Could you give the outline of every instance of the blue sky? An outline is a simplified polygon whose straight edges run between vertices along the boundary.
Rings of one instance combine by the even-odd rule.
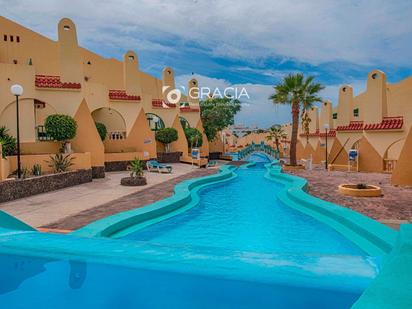
[[[272,87],[288,72],[302,72],[313,75],[327,87],[321,95],[336,104],[338,89],[341,84],[352,84],[356,93],[364,92],[366,73],[376,68],[386,72],[389,82],[396,82],[412,74],[412,1],[356,0],[313,0],[309,1],[269,0],[252,1],[184,0],[169,1],[147,0],[91,1],[67,0],[8,1],[0,0],[1,14],[56,40],[56,24],[61,17],[69,17],[76,23],[79,41],[81,45],[107,57],[121,58],[124,52],[131,49],[138,53],[141,69],[157,77],[165,66],[174,67],[177,85],[185,85],[187,80],[193,75],[198,78],[201,86],[224,88],[228,86],[245,87],[251,99],[245,101],[242,111],[235,119],[239,123],[264,127],[289,121],[291,111],[286,107],[275,107],[267,99],[272,92]]]

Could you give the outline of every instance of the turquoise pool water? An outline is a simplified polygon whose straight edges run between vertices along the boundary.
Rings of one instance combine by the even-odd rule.
[[[65,241],[87,242],[99,248],[109,242],[108,248],[116,248],[116,258],[109,258],[106,264],[98,263],[90,257],[73,256],[73,259],[51,259],[5,254],[0,254],[0,308],[88,308],[184,308],[350,308],[379,271],[379,260],[366,255],[358,248],[332,229],[309,217],[276,201],[276,192],[284,188],[265,178],[267,156],[256,154],[249,159],[257,163],[254,168],[236,170],[238,177],[230,181],[207,187],[200,191],[201,203],[192,209],[156,224],[132,233],[120,239],[107,239],[69,238]],[[61,235],[50,235],[51,244],[55,243]]]
[[[11,255],[0,255],[0,307],[10,309],[14,308],[29,309],[48,309],[97,308],[102,309],[125,308],[208,308],[349,308],[358,297],[367,282],[374,273],[373,268],[367,268],[368,261],[350,258],[345,264],[351,265],[352,270],[344,275],[342,271],[332,274],[330,268],[327,276],[325,270],[315,272],[310,276],[308,272],[300,278],[304,280],[312,275],[312,285],[293,285],[292,281],[287,284],[277,283],[270,269],[283,267],[287,275],[292,270],[292,266],[282,266],[282,260],[272,260],[277,263],[271,266],[267,257],[265,264],[260,264],[260,268],[253,268],[252,274],[253,257],[249,257],[250,269],[241,268],[234,279],[227,275],[231,267],[220,267],[219,271],[220,275],[199,275],[190,268],[190,263],[169,263],[176,271],[163,271],[149,268],[147,262],[142,262],[142,269],[67,260],[57,260]],[[201,263],[197,254],[197,265],[205,269],[204,273],[215,271],[208,260]],[[196,255],[186,253],[180,257],[188,261]],[[329,282],[328,286],[321,286],[317,283],[325,280]],[[236,270],[236,262],[232,267]],[[318,260],[319,264],[325,263]]]
[[[255,154],[250,157],[251,161],[257,162],[255,167],[235,170],[238,177],[231,181],[207,187],[200,191],[201,200],[199,205],[181,214],[128,235],[123,238],[144,241],[165,245],[204,246],[263,253],[310,253],[364,255],[362,251],[348,240],[326,225],[285,205],[281,204],[276,198],[276,192],[283,189],[282,185],[278,185],[264,177],[266,170],[263,165],[269,161],[264,155]]]

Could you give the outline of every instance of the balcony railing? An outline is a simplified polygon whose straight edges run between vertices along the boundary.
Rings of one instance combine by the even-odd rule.
[[[392,159],[384,159],[384,171],[387,172],[392,173],[395,168],[397,161],[398,160]]]
[[[126,131],[111,131],[113,132],[108,132],[108,139],[111,140],[122,140],[126,139]]]
[[[36,127],[36,132],[37,140],[42,141],[52,141],[53,139],[52,137],[48,135],[44,126],[45,125],[39,125],[37,126]]]

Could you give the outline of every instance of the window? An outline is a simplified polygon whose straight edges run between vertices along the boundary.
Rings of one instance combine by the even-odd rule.
[[[69,31],[70,30],[70,26],[68,25],[64,25],[63,28],[65,31]]]
[[[7,35],[4,35],[4,41],[7,41]]]
[[[133,55],[129,55],[128,58],[130,62],[133,62],[135,58]]]
[[[188,121],[183,117],[179,117],[181,125],[184,130],[191,127],[190,126],[190,125]]]
[[[372,79],[375,79],[379,76],[377,75],[379,74],[375,73],[371,75]]]
[[[357,108],[353,110],[353,116],[355,117],[359,117],[359,108]]]
[[[155,114],[151,113],[147,113],[146,116],[149,126],[152,131],[156,131],[160,129],[165,128],[164,122],[163,121],[160,117]]]
[[[20,37],[18,36],[16,36],[16,42],[19,43],[20,41]]]
[[[10,37],[10,41],[13,42],[14,40],[14,36],[11,35]]]
[[[337,119],[338,114],[337,113],[333,113],[332,117],[334,118],[332,119]]]

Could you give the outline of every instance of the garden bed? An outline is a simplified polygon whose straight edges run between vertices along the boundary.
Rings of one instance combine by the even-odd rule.
[[[81,170],[71,171],[55,174],[49,174],[41,176],[22,179],[19,180],[15,179],[10,179],[0,182],[0,202],[5,202],[38,194],[56,190],[68,187],[85,183],[92,181],[92,169],[79,169]]]

